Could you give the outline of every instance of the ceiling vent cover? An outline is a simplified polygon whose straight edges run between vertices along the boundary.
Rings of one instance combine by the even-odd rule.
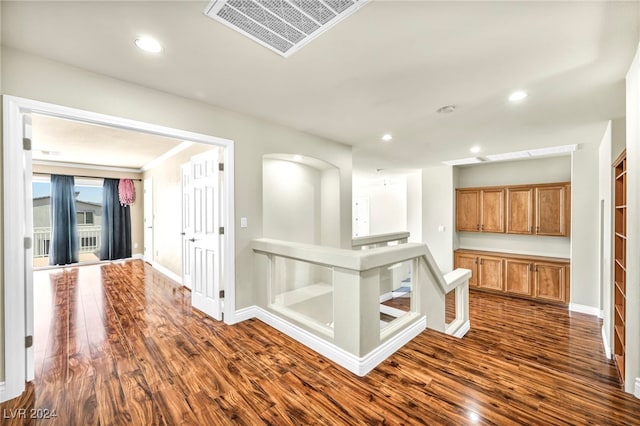
[[[289,56],[367,3],[367,0],[212,0],[203,12],[208,16],[232,28],[285,57]]]

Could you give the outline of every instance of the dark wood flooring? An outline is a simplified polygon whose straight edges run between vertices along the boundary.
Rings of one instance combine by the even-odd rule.
[[[600,321],[588,315],[570,313],[564,308],[476,292],[471,294],[471,331],[462,340],[427,330],[363,378],[358,377],[255,319],[231,326],[216,322],[190,307],[190,293],[140,261],[129,262],[39,272],[35,274],[36,311],[36,378],[23,396],[0,405],[1,424],[37,423],[10,416],[19,408],[55,411],[56,418],[38,420],[37,424],[86,425],[92,424],[305,425],[312,424],[343,425],[400,424],[455,425],[478,424],[511,425],[640,425],[640,401],[621,391],[613,364],[605,358],[600,339]]]

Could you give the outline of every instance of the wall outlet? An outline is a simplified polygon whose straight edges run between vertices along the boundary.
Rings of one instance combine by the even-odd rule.
[[[137,249],[138,247],[138,243],[134,243],[133,246],[134,249]]]

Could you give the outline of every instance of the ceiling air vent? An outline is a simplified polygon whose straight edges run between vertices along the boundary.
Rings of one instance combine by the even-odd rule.
[[[212,0],[203,12],[208,16],[232,28],[285,57],[289,56],[315,38],[366,4],[368,0]]]

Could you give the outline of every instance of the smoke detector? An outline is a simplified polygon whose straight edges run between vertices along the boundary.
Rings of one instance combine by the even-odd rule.
[[[212,0],[206,8],[204,14],[226,25],[286,58],[345,18],[349,16],[366,4],[369,0]]]

